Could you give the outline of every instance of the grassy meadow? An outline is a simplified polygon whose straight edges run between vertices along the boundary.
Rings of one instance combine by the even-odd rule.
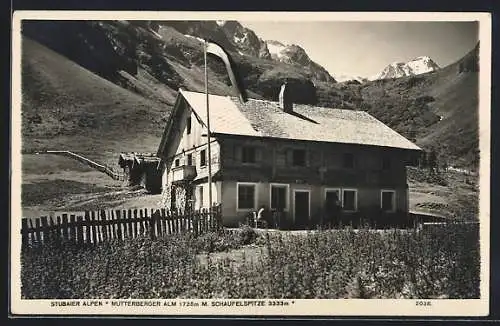
[[[233,232],[226,230],[219,234],[212,232],[196,238],[190,234],[179,235],[153,240],[146,238],[103,243],[95,246],[81,247],[71,244],[34,246],[23,251],[21,256],[22,276],[22,296],[27,299],[108,298],[299,298],[307,299],[372,298],[479,298],[480,262],[477,229],[466,225],[425,230],[388,230],[350,229],[298,232],[257,233],[246,226]]]

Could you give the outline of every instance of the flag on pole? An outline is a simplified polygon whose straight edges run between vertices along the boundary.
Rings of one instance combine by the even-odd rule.
[[[226,69],[231,81],[232,86],[235,90],[241,102],[247,102],[247,94],[239,75],[234,62],[228,52],[227,52],[219,45],[213,41],[207,40],[205,44],[207,53],[214,55],[220,58],[224,62]]]

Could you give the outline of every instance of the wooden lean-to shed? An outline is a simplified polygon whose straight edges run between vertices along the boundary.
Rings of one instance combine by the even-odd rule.
[[[123,169],[124,179],[124,183],[128,186],[142,186],[151,193],[161,193],[162,189],[162,181],[163,165],[160,158],[151,153],[120,153],[118,165]]]

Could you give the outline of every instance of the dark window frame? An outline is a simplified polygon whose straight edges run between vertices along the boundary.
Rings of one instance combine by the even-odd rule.
[[[200,166],[203,167],[207,165],[207,163],[206,150],[204,149],[200,151]]]
[[[180,159],[178,158],[174,160],[174,167],[179,167],[180,165]]]
[[[358,203],[357,202],[357,189],[342,189],[342,207],[344,211],[351,212],[356,212],[358,208],[357,207]],[[349,198],[349,196],[346,196],[346,192],[351,192],[354,194],[353,197],[352,209],[351,207],[346,207],[346,198]]]
[[[236,198],[237,202],[237,210],[252,210],[256,209],[256,199],[257,185],[250,183],[237,183],[237,194]],[[251,192],[247,189],[252,189]],[[243,194],[244,198],[241,197]],[[251,200],[251,205],[249,204]],[[252,195],[250,198],[250,194]]]
[[[381,190],[381,196],[380,207],[382,211],[387,213],[391,213],[396,211],[396,194],[395,190],[386,189],[382,189],[384,190]],[[390,194],[390,199],[391,209],[388,209],[384,208],[384,194]]]
[[[304,149],[293,149],[292,152],[292,166],[297,167],[306,167],[307,165],[307,151]],[[301,156],[297,156],[298,152],[299,153],[303,154]]]
[[[270,184],[270,208],[273,209],[277,209],[277,207],[273,205],[273,199],[276,199],[273,195],[273,189],[280,189],[284,190],[284,204],[283,211],[288,211],[289,207],[289,185],[283,184]]]
[[[392,167],[392,161],[390,156],[386,156],[382,157],[382,170],[386,171],[391,169]]]
[[[257,156],[256,152],[257,152],[256,148],[253,146],[243,146],[241,150],[241,162],[247,164],[255,164],[257,160]]]
[[[192,153],[188,153],[190,154],[187,154],[187,164],[188,166],[192,166],[193,164],[193,157]]]
[[[344,153],[342,157],[342,167],[346,169],[354,169],[356,166],[355,157],[353,153]]]

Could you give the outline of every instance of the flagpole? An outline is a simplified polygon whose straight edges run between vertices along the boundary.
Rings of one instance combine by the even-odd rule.
[[[207,42],[208,41],[204,40],[204,54],[205,76],[205,87],[206,103],[207,125],[207,137],[208,145],[207,143],[208,161],[208,176],[209,198],[209,210],[212,211],[212,175],[211,170],[212,166],[211,161],[211,139],[210,122],[209,105],[208,82],[207,56]]]

